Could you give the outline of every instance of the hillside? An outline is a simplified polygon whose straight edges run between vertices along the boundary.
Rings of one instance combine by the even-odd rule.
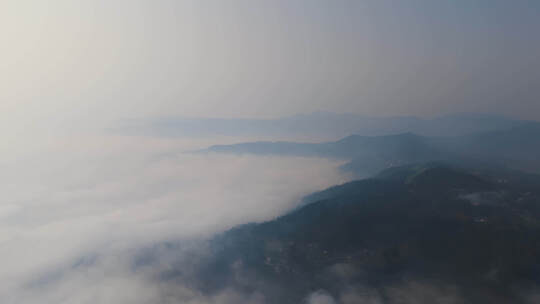
[[[219,236],[212,241],[213,258],[200,270],[198,287],[208,292],[232,285],[240,290],[261,292],[270,303],[299,303],[305,295],[320,289],[326,290],[336,298],[342,297],[350,286],[360,286],[386,303],[526,303],[525,296],[540,284],[540,186],[537,179],[514,172],[500,171],[502,178],[495,178],[497,172],[484,172],[434,163],[425,165],[406,166],[385,171],[375,178],[357,181],[334,187],[307,197],[305,206],[270,222],[240,226]],[[397,299],[393,293],[412,283],[425,284],[438,291],[409,302]],[[446,297],[453,299],[447,302],[439,302]]]

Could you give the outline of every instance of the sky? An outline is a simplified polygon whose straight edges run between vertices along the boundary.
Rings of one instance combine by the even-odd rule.
[[[399,2],[383,0],[363,1],[342,0],[256,1],[247,0],[215,1],[124,0],[112,1],[24,1],[3,1],[0,5],[0,112],[3,129],[41,129],[53,126],[94,125],[125,118],[153,116],[224,117],[272,117],[320,111],[347,112],[380,116],[407,115],[431,116],[456,112],[489,112],[530,119],[540,119],[540,38],[540,5],[537,1],[467,0],[445,1],[412,0]]]
[[[179,286],[163,286],[149,279],[159,271],[168,270],[167,259],[157,268],[134,273],[129,265],[138,249],[161,242],[207,236],[244,222],[269,220],[295,207],[303,195],[352,179],[338,170],[340,162],[308,158],[200,155],[182,153],[210,145],[255,140],[251,138],[168,138],[113,134],[102,131],[121,120],[167,116],[241,118],[269,118],[322,111],[379,116],[409,115],[432,116],[457,112],[484,112],[540,120],[540,1],[465,0],[443,1],[277,0],[192,0],[94,0],[5,0],[0,2],[0,186],[3,196],[0,206],[0,282],[0,299],[9,304],[50,303],[172,303],[181,298],[187,303],[259,303],[256,297],[226,293],[209,300]],[[314,294],[307,299],[312,303],[333,303],[323,294]],[[164,300],[170,291],[177,293]]]

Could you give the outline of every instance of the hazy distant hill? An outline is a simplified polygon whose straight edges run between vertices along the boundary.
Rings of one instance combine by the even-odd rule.
[[[428,138],[408,133],[383,136],[365,136],[353,135],[334,142],[320,143],[269,142],[258,142],[211,146],[202,152],[214,152],[223,153],[273,155],[306,156],[312,156],[349,159],[360,156],[374,155],[375,154],[384,156],[393,154],[399,152],[405,156],[422,158],[422,157],[436,153]]]
[[[526,123],[512,128],[470,135],[466,136],[442,139],[438,139],[439,146],[453,153],[457,153],[484,160],[493,161],[524,170],[531,171],[540,172],[540,123]]]
[[[318,143],[268,142],[258,142],[213,146],[203,151],[208,152],[269,155],[312,156],[345,159],[351,161],[343,168],[356,173],[359,177],[366,177],[383,169],[412,163],[438,160],[457,161],[469,160],[473,162],[488,162],[540,173],[540,123],[527,123],[512,128],[461,136],[445,137],[426,137],[409,133],[381,136],[365,136],[353,135],[334,142]]]
[[[214,136],[218,135],[237,136],[250,136],[288,138],[301,136],[315,138],[331,138],[344,137],[351,134],[357,134],[367,136],[385,135],[410,132],[421,135],[430,136],[448,136],[461,135],[509,128],[524,123],[523,121],[485,114],[459,114],[443,116],[430,119],[404,116],[390,117],[370,117],[352,114],[339,114],[322,112],[305,115],[299,115],[274,119],[232,119],[210,118],[165,118],[143,121],[134,120],[126,123],[115,130],[117,132],[143,134],[162,136]]]
[[[225,286],[262,293],[269,303],[301,303],[306,294],[323,288],[336,298],[342,298],[352,290],[358,291],[356,301],[343,303],[467,303],[529,303],[527,297],[540,285],[540,185],[538,177],[500,169],[489,170],[460,168],[439,163],[391,168],[374,178],[340,185],[312,195],[307,200],[307,205],[270,222],[240,226],[219,236],[212,241],[212,258],[200,269],[198,286],[208,292],[216,291]],[[411,290],[411,285],[424,287]]]

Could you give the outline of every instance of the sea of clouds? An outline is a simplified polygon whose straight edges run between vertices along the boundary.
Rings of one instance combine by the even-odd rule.
[[[27,142],[19,140],[16,145],[6,152],[1,162],[0,181],[3,197],[0,206],[0,282],[0,297],[3,303],[23,304],[36,303],[241,303],[262,302],[260,294],[246,295],[227,290],[215,295],[204,295],[181,284],[155,279],[159,274],[173,267],[190,268],[190,262],[178,264],[186,250],[203,256],[206,250],[198,244],[164,251],[157,261],[142,267],[134,267],[137,258],[145,248],[158,248],[166,242],[191,242],[206,239],[217,233],[243,223],[270,220],[295,207],[304,195],[351,179],[338,170],[339,162],[315,158],[265,157],[185,153],[210,144],[241,141],[233,138],[222,139],[162,138],[93,133],[61,136],[47,136]]]

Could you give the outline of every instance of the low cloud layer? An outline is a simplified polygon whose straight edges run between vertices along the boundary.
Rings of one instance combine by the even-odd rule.
[[[303,195],[349,179],[337,171],[340,163],[314,158],[299,158],[202,155],[182,153],[202,143],[143,137],[95,136],[73,138],[54,138],[19,153],[3,158],[1,175],[4,198],[0,206],[0,258],[2,262],[0,297],[10,303],[174,303],[180,299],[185,303],[234,303],[256,301],[258,296],[236,294],[232,291],[208,298],[190,289],[177,286],[171,287],[152,277],[169,268],[167,257],[163,256],[158,266],[133,268],[134,260],[142,248],[157,246],[163,242],[202,239],[241,223],[269,220],[293,208]]]

